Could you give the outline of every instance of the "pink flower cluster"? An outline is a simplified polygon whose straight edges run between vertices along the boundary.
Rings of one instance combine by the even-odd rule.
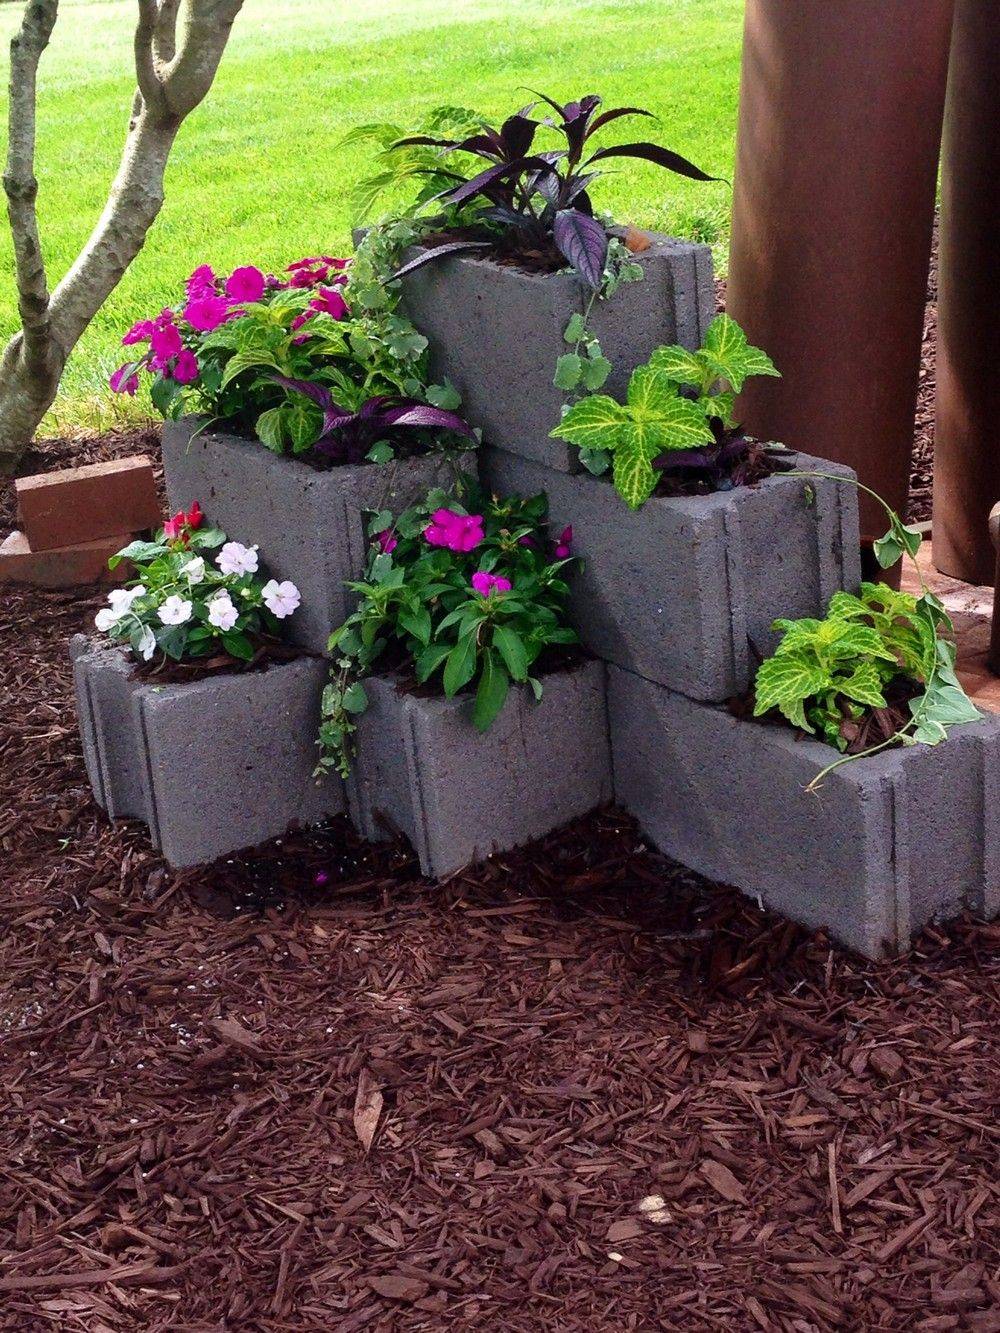
[[[482,515],[467,515],[459,514],[446,508],[441,508],[432,513],[431,522],[424,530],[424,536],[430,545],[446,548],[457,552],[466,553],[472,550],[484,540],[483,519]]]
[[[223,281],[207,263],[197,266],[185,283],[185,302],[179,310],[166,308],[155,318],[136,322],[121,339],[124,346],[149,343],[148,351],[136,361],[123,364],[110,376],[111,391],[134,396],[139,386],[138,370],[143,369],[185,385],[197,381],[200,369],[195,351],[185,344],[184,336],[207,334],[245,313],[246,306],[263,300],[267,292],[289,288],[318,288],[305,311],[295,318],[292,327],[298,329],[320,312],[339,320],[347,317],[348,307],[340,289],[346,282],[349,260],[323,256],[304,258],[288,266],[289,277],[286,281],[264,273],[254,265],[239,266]]]

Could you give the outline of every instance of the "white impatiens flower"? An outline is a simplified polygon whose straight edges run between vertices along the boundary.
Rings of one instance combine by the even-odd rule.
[[[119,617],[117,612],[111,608],[103,608],[97,612],[95,619],[95,625],[98,630],[103,633],[108,632],[118,621]]]
[[[158,616],[162,623],[166,625],[181,625],[190,619],[193,610],[191,601],[184,599],[177,595],[172,595],[167,598],[159,609]]]
[[[157,646],[155,636],[152,630],[147,626],[145,626],[136,646],[136,650],[144,660],[148,661],[152,658]]]
[[[264,604],[277,618],[282,619],[292,614],[300,604],[301,598],[299,591],[293,583],[287,580],[280,583],[272,579],[263,586],[261,593]]]
[[[247,547],[235,541],[225,542],[220,551],[217,562],[222,572],[227,575],[240,575],[257,572],[258,567],[257,546]]]
[[[117,588],[110,591],[108,595],[108,600],[115,616],[119,618],[128,612],[133,602],[146,593],[146,588],[141,583],[135,587],[127,589],[123,588]]]
[[[239,612],[227,592],[223,591],[214,596],[207,606],[209,624],[225,632],[232,630],[239,616]]]
[[[203,558],[199,556],[194,556],[181,567],[181,574],[185,576],[189,583],[193,585],[202,582],[205,576],[205,562]]]

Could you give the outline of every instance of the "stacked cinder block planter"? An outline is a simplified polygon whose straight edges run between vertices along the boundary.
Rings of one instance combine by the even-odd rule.
[[[573,313],[581,311],[588,295],[574,273],[534,274],[487,259],[462,255],[433,262],[403,278],[403,298],[411,319],[429,341],[434,378],[451,380],[463,397],[463,412],[471,424],[482,428],[484,441],[561,471],[579,471],[578,451],[564,442],[550,439],[549,432],[559,422],[565,394],[552,383],[557,357],[568,350],[562,335]],[[624,393],[631,371],[663,343],[699,347],[715,307],[710,247],[649,234],[650,247],[632,256],[643,268],[643,281],[623,284],[610,299],[595,302],[588,324],[614,368],[604,390],[614,395]]]
[[[371,704],[358,723],[357,754],[347,788],[351,813],[358,830],[373,841],[401,831],[410,839],[425,874],[441,878],[486,855],[519,846],[611,799],[611,775],[603,664],[591,660],[571,670],[545,674],[543,696],[538,702],[526,687],[513,687],[499,716],[487,733],[476,732],[471,721],[473,699],[430,697],[407,691],[397,676],[376,677],[364,682]]]
[[[457,472],[476,473],[476,452],[433,453],[384,464],[348,465],[321,471],[294,457],[277,455],[257,441],[206,429],[198,418],[186,418],[163,424],[163,455],[169,505],[176,510],[198,500],[210,521],[224,529],[231,538],[245,542],[260,541],[266,550],[268,571],[277,579],[291,579],[302,593],[302,605],[288,626],[290,640],[313,652],[325,653],[329,634],[347,617],[354,603],[344,583],[361,575],[369,544],[365,529],[365,511],[387,509],[397,512],[423,497],[432,487],[451,485]]]
[[[759,484],[704,496],[650,499],[640,510],[630,513],[608,479],[554,472],[501,450],[485,450],[481,465],[485,479],[499,493],[548,494],[552,529],[573,525],[573,552],[584,562],[570,577],[572,618],[584,644],[600,658],[700,700],[721,701],[748,688],[759,661],[772,652],[778,638],[770,628],[775,617],[820,616],[835,590],[858,587],[860,576],[857,505],[853,485],[776,473]],[[851,478],[849,469],[797,454],[796,467]]]
[[[146,822],[153,842],[175,868],[196,865],[282,834],[292,823],[310,824],[344,811],[343,784],[330,776],[317,783],[312,776],[316,756],[315,743],[326,663],[318,658],[304,656],[257,671],[214,675],[187,683],[157,684],[154,678],[137,676],[126,651],[78,634],[71,642],[78,711],[87,771],[98,802],[111,818],[133,817]]]
[[[840,942],[868,956],[906,947],[924,923],[969,909],[988,917],[1000,910],[1000,715],[955,728],[941,745],[897,748],[846,763],[829,774],[816,791],[805,790],[812,779],[838,756],[831,746],[797,737],[791,729],[738,718],[724,708],[701,703],[615,667],[609,668],[609,701],[616,793],[661,851],[709,877],[734,885],[807,926],[824,927]]]

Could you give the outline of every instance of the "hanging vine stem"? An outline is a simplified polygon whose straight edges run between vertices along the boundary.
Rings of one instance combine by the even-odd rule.
[[[890,525],[889,533],[874,543],[875,556],[882,568],[889,568],[899,559],[908,556],[915,570],[921,591],[918,607],[924,602],[928,620],[937,643],[942,643],[937,629],[944,623],[954,633],[954,627],[945,607],[928,587],[916,557],[922,540],[920,533],[906,527],[896,512],[876,491],[854,478],[818,471],[794,469],[783,475],[826,480],[853,486],[873,499],[886,512]],[[925,684],[924,693],[910,720],[885,740],[854,755],[843,756],[824,767],[806,786],[807,791],[816,792],[826,777],[845,764],[868,757],[908,740],[929,718],[928,713],[932,690],[940,681],[950,684],[942,675],[940,658],[936,657],[934,666]],[[879,545],[889,539],[899,547],[899,556],[885,563],[879,554]]]

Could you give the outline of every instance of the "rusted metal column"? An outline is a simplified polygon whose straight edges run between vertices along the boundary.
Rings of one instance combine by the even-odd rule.
[[[738,412],[753,433],[850,465],[897,510],[906,502],[953,0],[747,0],[745,23],[728,306],[754,343],[768,350],[784,378],[752,381]],[[862,534],[871,537],[885,531],[884,514],[862,496]]]
[[[989,0],[956,0],[944,128],[938,312],[937,389],[933,507],[933,557],[938,569],[954,577],[980,585],[994,582],[995,562],[987,524],[990,508],[1000,497],[1000,6]]]

